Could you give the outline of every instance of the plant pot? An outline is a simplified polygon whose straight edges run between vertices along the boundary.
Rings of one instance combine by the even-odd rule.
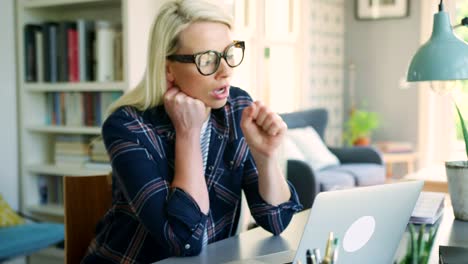
[[[445,163],[448,184],[451,201],[454,213],[454,215],[457,220],[468,221],[468,161],[451,161]]]
[[[369,146],[370,144],[370,137],[359,137],[361,138],[357,138],[353,143],[354,146]]]

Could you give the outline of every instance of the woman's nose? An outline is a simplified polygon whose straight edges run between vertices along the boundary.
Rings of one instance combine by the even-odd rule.
[[[233,70],[227,63],[223,57],[220,62],[220,64],[218,69],[216,72],[216,77],[220,78],[224,78],[232,76],[231,75]]]

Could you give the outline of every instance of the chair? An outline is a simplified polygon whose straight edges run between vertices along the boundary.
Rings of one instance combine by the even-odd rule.
[[[326,167],[316,171],[307,162],[300,160],[288,160],[287,177],[295,187],[300,201],[306,210],[311,207],[315,197],[319,192],[340,189],[381,184],[385,183],[385,170],[381,155],[377,150],[372,147],[327,147],[340,161],[340,165]],[[328,121],[328,111],[323,108],[316,108],[281,114],[281,116],[289,129],[300,128],[310,126],[314,128],[323,141]]]
[[[63,241],[64,237],[64,228],[62,224],[43,222],[30,222],[10,227],[4,227],[0,228],[0,263],[9,259],[21,256],[28,256],[35,252],[46,248],[52,245]]]
[[[74,263],[80,263],[91,241],[95,235],[95,228],[97,223],[111,206],[112,202],[112,179],[110,175],[85,176],[64,176],[64,196],[65,218],[65,263],[69,264]]]

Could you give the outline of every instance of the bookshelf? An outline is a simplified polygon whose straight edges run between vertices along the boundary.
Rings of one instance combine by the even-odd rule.
[[[78,149],[100,134],[101,125],[105,117],[105,108],[120,95],[138,83],[144,71],[149,31],[154,17],[164,0],[16,0],[17,64],[20,165],[21,202],[20,207],[22,212],[37,219],[62,222],[64,215],[61,187],[62,176],[80,176],[104,174],[109,170],[104,168],[89,168],[81,162],[57,162],[60,157],[58,145],[70,145],[66,138],[79,138]],[[63,254],[54,249],[44,251],[49,259],[48,263],[63,263]],[[46,184],[49,193],[45,196],[41,182],[53,182],[53,188]],[[108,47],[112,49],[111,60],[103,57]],[[46,201],[50,196],[54,196],[55,202]],[[44,255],[36,258],[43,260]],[[35,263],[33,256],[30,262]]]

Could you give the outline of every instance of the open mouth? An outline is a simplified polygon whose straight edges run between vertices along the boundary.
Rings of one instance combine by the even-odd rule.
[[[214,91],[215,94],[217,95],[221,95],[225,93],[226,89],[226,87],[221,87],[223,88],[220,88]]]

